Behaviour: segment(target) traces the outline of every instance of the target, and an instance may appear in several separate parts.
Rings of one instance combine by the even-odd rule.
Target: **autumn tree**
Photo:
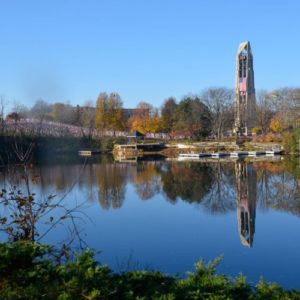
[[[158,170],[156,165],[152,163],[145,163],[141,164],[137,164],[137,171],[135,175],[133,177],[133,181],[135,188],[136,192],[142,200],[147,200],[152,198],[161,191],[161,179],[158,173]]]
[[[123,106],[123,103],[119,94],[115,93],[110,93],[110,94],[107,100],[107,120],[108,118],[107,127],[108,129],[113,131],[114,132],[120,130],[124,130]]]
[[[270,130],[275,133],[281,133],[286,127],[285,128],[283,121],[282,123],[282,118],[280,114],[277,114],[271,118],[269,126]]]
[[[150,114],[150,118],[147,121],[147,132],[152,133],[156,133],[161,132],[162,128],[162,123],[161,118],[158,113],[157,108],[151,116]]]
[[[124,202],[126,189],[126,169],[122,168],[119,164],[109,163],[104,164],[99,164],[100,173],[99,171],[96,175],[98,187],[98,199],[101,207],[105,209],[114,208],[120,208]]]
[[[128,128],[132,131],[138,131],[144,134],[148,131],[147,125],[147,121],[150,117],[150,111],[153,107],[149,103],[145,102],[140,102],[137,106],[135,110],[133,115],[129,118],[128,123]]]
[[[75,118],[76,117],[75,112],[75,108],[70,105],[71,104],[58,102],[52,105],[52,109],[50,114],[53,120],[53,121],[68,124],[74,124]]]
[[[121,98],[118,93],[110,93],[109,96],[105,93],[100,93],[97,99],[96,106],[96,127],[99,131],[110,130],[114,132],[118,130],[124,130],[123,106]]]
[[[156,109],[150,104],[146,102],[140,102],[135,110],[135,112],[132,117],[128,120],[128,126],[132,131],[136,130],[144,134],[152,132],[153,133],[159,132],[161,128],[161,120],[158,114],[158,110]]]
[[[233,128],[234,113],[234,105],[233,107],[234,99],[234,91],[231,89],[221,87],[219,88],[211,88],[207,89],[202,93],[201,100],[203,101],[210,111],[209,115],[210,119],[212,133],[220,140],[222,134],[229,130]]]
[[[277,89],[269,93],[268,97],[277,120],[280,122],[283,128],[293,128],[297,127],[298,119],[299,115],[300,101],[300,96],[296,89],[285,87],[283,88]]]
[[[96,129],[100,131],[105,131],[103,130],[107,129],[108,123],[107,113],[108,107],[107,109],[108,103],[107,105],[108,99],[107,93],[103,92],[99,94],[99,95],[96,102],[96,114],[95,123]]]

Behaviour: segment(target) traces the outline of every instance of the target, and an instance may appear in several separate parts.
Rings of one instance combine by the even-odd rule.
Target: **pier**
[[[193,159],[208,158],[206,157],[213,158],[221,158],[225,157],[236,158],[248,156],[252,157],[261,156],[273,156],[282,154],[282,150],[270,150],[268,151],[244,151],[226,152],[222,152],[202,153],[185,153],[179,154],[179,159]]]
[[[79,153],[78,154],[81,156],[89,156],[97,154],[101,154],[101,151],[99,150],[81,150],[77,152]]]
[[[118,144],[114,146],[113,152],[118,156],[124,156],[128,155],[130,156],[137,155],[135,156],[142,155],[145,151],[145,153],[149,152],[147,153],[157,152],[165,148],[165,144],[163,143],[132,143],[130,144]]]

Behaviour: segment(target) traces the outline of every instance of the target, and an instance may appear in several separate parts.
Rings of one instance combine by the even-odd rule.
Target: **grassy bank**
[[[111,152],[115,143],[123,142],[124,138],[106,137],[98,139],[91,139],[71,137],[24,137],[16,136],[14,137],[0,137],[0,156],[6,161],[18,161],[20,156],[21,156],[28,150],[26,149],[31,149],[31,153],[34,157],[39,158],[46,157],[55,154],[72,154],[77,155],[78,151],[82,149],[95,149],[99,150],[104,153]]]
[[[0,299],[7,299],[182,299],[300,299],[300,293],[296,291],[287,291],[276,284],[268,284],[261,280],[256,286],[251,286],[243,276],[233,279],[223,275],[215,274],[216,267],[220,259],[205,265],[202,260],[195,265],[195,271],[189,274],[186,280],[153,271],[130,271],[119,274],[112,272],[109,267],[96,262],[91,251],[86,251],[78,255],[71,261],[63,262],[64,252],[56,250],[49,246],[26,241],[21,241],[13,243],[0,243]]]

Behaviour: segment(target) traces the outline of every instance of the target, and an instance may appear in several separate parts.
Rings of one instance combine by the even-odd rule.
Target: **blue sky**
[[[178,100],[183,96],[190,93],[196,94],[209,87],[223,86],[232,88],[234,84],[235,57],[239,43],[246,40],[251,42],[254,58],[255,81],[257,89],[272,89],[284,86],[299,86],[300,54],[300,1],[296,0],[275,1],[199,0],[96,0],[77,1],[61,0],[42,1],[20,0],[0,0],[0,93],[11,102],[15,101],[30,106],[40,97],[50,102],[61,101],[68,101],[72,104],[82,104],[87,100],[95,101],[100,91],[117,92],[121,95],[125,107],[135,107],[139,101],[148,101],[158,108],[168,96],[175,96]]]

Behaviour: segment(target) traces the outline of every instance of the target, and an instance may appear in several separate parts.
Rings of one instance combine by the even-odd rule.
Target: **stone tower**
[[[250,42],[247,41],[240,44],[236,58],[236,69],[235,92],[235,123],[234,132],[239,136],[243,135],[247,135],[251,133],[251,131],[255,125],[256,118],[255,113],[256,102],[255,95],[254,77],[253,62],[253,57],[250,45]]]

